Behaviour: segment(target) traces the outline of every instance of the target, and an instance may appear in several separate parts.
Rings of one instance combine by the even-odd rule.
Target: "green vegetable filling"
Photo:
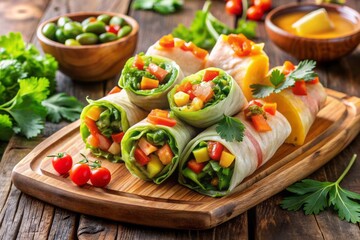
[[[102,135],[106,136],[106,137],[110,138],[112,134],[118,133],[123,131],[122,129],[121,118],[121,114],[117,109],[113,108],[106,108],[100,115],[100,119],[96,121],[96,124]]]

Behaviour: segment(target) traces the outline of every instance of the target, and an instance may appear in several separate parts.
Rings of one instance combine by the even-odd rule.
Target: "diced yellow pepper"
[[[99,120],[100,116],[101,112],[102,114],[102,109],[100,107],[96,106],[92,106],[86,113],[86,116],[94,121],[95,121]]]
[[[192,152],[194,156],[197,163],[205,162],[210,160],[210,157],[208,153],[207,147],[202,147],[204,148],[197,149],[193,151]]]
[[[226,168],[230,166],[235,159],[235,156],[232,154],[226,151],[222,151],[221,158],[220,156],[220,161],[219,163],[221,167]]]
[[[189,102],[190,97],[189,94],[185,93],[181,91],[180,91],[175,94],[174,95],[174,101],[177,106],[180,107],[188,104]]]
[[[158,174],[162,170],[164,166],[156,155],[152,154],[148,157],[150,157],[150,161],[148,162],[147,167],[148,176],[151,178],[152,178]]]
[[[192,100],[191,105],[191,110],[193,111],[197,111],[202,109],[204,105],[204,103],[200,98],[196,97]]]

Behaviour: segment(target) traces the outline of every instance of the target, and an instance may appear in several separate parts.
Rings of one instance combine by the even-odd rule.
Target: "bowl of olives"
[[[132,18],[126,15],[116,13],[104,12],[80,12],[68,14],[50,19],[40,24],[37,30],[37,36],[44,52],[53,55],[58,62],[60,70],[74,80],[79,81],[100,81],[108,79],[117,75],[121,70],[128,58],[132,56],[136,48],[139,28],[138,23]]]

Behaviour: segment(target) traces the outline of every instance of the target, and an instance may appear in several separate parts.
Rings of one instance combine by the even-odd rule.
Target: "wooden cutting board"
[[[175,176],[161,185],[156,185],[139,179],[133,176],[128,172],[123,163],[112,163],[104,160],[102,164],[112,172],[112,180],[106,189],[96,188],[89,184],[82,187],[75,186],[67,176],[60,176],[53,170],[50,158],[45,156],[65,151],[72,155],[75,162],[82,159],[80,152],[86,155],[91,159],[95,159],[84,146],[79,133],[79,121],[72,123],[59,131],[41,143],[16,165],[12,173],[12,180],[16,187],[26,193],[51,204],[77,212],[120,221],[151,226],[186,229],[207,229],[222,223],[238,215],[284,189],[293,183],[306,177],[327,162],[343,149],[356,137],[360,129],[360,98],[350,97],[342,93],[327,89],[329,96],[325,107],[321,110],[308,135],[305,143],[301,148],[286,144],[282,145],[272,159],[246,179],[242,183],[231,195],[221,198],[213,198],[201,195],[178,184]]]

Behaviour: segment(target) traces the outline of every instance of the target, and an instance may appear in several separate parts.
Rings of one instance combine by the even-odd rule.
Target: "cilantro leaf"
[[[63,93],[58,93],[43,101],[42,104],[46,108],[48,112],[47,117],[50,121],[55,123],[59,122],[62,118],[70,121],[74,121],[78,119],[79,119],[83,106],[83,104],[79,102],[76,98],[72,96],[68,96],[67,94]]]
[[[357,157],[355,153],[349,164],[342,174],[336,182],[322,182],[309,179],[305,179],[287,188],[287,190],[295,194],[296,195],[285,197],[281,203],[281,207],[288,210],[295,211],[299,210],[302,206],[306,214],[317,214],[328,207],[333,207],[338,213],[340,219],[355,223],[360,223],[360,194],[341,188],[339,184],[348,172],[355,161]]]
[[[229,142],[231,142],[235,140],[239,142],[243,140],[244,135],[245,127],[242,122],[238,119],[233,117],[226,116],[224,115],[223,119],[220,121],[216,127],[216,131],[219,135],[220,137]]]
[[[0,141],[8,141],[11,137],[14,132],[13,133],[12,126],[13,128],[12,123],[10,118],[9,115],[4,114],[0,114],[0,133],[1,131],[0,137]]]
[[[309,81],[314,79],[318,75],[312,70],[316,67],[316,62],[312,60],[303,60],[305,61],[300,61],[296,69],[286,76],[277,69],[272,71],[270,77],[270,83],[273,85],[254,84],[250,85],[251,90],[252,88],[252,93],[255,98],[264,98],[268,96],[272,93],[279,93],[283,90],[288,88],[294,86],[296,81],[301,80]]]

